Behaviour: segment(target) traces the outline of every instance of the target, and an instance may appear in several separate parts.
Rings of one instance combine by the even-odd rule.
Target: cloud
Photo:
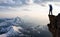
[[[36,3],[34,4],[39,4],[43,3],[47,1],[48,2],[49,1],[53,1],[51,0],[0,0],[0,6],[11,7],[16,7],[29,4]],[[60,0],[53,0],[56,1],[60,1]]]
[[[46,1],[47,2],[52,1],[52,0],[0,0],[0,11],[7,10],[9,10],[13,8],[18,7],[19,8],[24,6],[24,7],[28,5],[33,4],[33,5],[36,4],[43,6],[45,6]],[[27,11],[27,10],[30,11],[28,9],[24,9],[22,10]],[[58,0],[53,0],[55,1],[60,1]],[[43,2],[44,4],[42,4]]]
[[[33,3],[33,0],[3,0],[5,1],[1,0],[0,2],[0,6],[21,6],[21,5]]]
[[[6,7],[7,6],[12,7],[16,6],[20,6],[28,4],[37,3],[42,3],[46,1],[49,1],[47,0],[0,0],[0,6],[5,6]]]

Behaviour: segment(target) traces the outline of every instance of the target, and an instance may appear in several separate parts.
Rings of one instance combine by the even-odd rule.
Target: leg
[[[53,15],[52,12],[51,10],[51,15]]]
[[[50,16],[50,12],[49,10],[49,14]]]

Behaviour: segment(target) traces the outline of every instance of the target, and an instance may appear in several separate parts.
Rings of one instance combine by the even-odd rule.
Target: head
[[[50,3],[49,6],[52,6]]]

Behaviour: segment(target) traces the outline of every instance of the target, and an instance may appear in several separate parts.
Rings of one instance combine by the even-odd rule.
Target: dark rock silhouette
[[[57,16],[53,15],[48,15],[49,17],[50,23],[46,26],[48,26],[49,30],[52,34],[53,37],[60,37],[60,12]]]

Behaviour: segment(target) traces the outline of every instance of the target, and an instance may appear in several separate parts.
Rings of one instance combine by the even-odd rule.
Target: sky
[[[44,24],[48,22],[49,18],[48,20],[49,7],[49,6],[47,5],[52,4],[53,8],[53,13],[54,15],[58,15],[58,14],[60,11],[60,6],[59,8],[60,4],[60,2],[59,4],[60,0],[0,0],[0,18],[3,17],[1,18],[8,17],[16,17],[17,16],[22,17],[26,17],[24,18],[29,17],[39,19],[43,24],[44,22]],[[46,22],[45,23],[45,21],[46,21]]]
[[[59,6],[60,4],[59,3],[57,4],[57,2],[59,2],[60,0],[0,0],[0,13],[1,15],[0,16],[2,17],[2,16],[7,16],[7,15],[10,16],[11,15],[12,16],[12,15],[15,16],[16,15],[18,16],[18,15],[22,15],[23,14],[23,15],[26,15],[26,14],[29,15],[31,13],[33,17],[33,14],[36,14],[37,13],[38,15],[37,16],[42,15],[42,14],[45,14],[46,11],[46,14],[48,14],[48,4],[53,4],[54,7],[56,8],[55,5]],[[57,9],[59,8],[57,7]],[[6,14],[6,15],[3,15]],[[41,13],[43,13],[41,14]],[[40,14],[39,13],[40,13]],[[35,16],[35,15],[34,15]]]

